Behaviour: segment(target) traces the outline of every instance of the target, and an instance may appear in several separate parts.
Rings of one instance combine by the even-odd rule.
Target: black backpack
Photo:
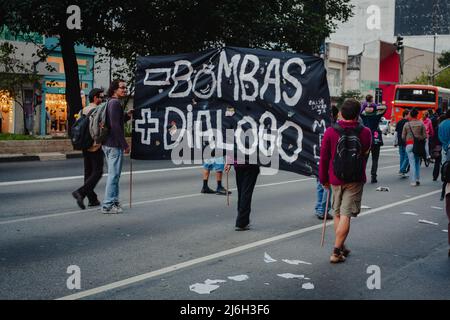
[[[336,148],[336,153],[333,162],[333,170],[336,177],[341,180],[348,183],[353,182],[362,182],[363,178],[363,158],[361,142],[359,136],[359,135],[363,128],[360,124],[355,128],[343,128],[337,124],[333,124],[333,128],[339,133],[339,139]]]
[[[75,150],[82,150],[87,149],[93,145],[93,140],[90,134],[89,127],[89,115],[96,109],[90,111],[88,115],[84,115],[81,110],[78,118],[71,128],[71,132],[70,137],[72,145]]]

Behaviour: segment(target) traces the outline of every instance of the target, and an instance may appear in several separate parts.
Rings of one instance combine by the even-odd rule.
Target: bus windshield
[[[395,100],[415,102],[435,102],[436,100],[436,95],[435,91],[426,89],[401,88],[399,88],[398,90],[397,88]]]

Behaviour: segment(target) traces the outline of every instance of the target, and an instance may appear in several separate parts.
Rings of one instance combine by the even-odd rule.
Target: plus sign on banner
[[[132,158],[145,160],[156,159],[170,159],[178,164],[200,164],[206,159],[214,157],[226,157],[227,162],[234,161],[240,163],[255,164],[310,175],[317,175],[321,139],[330,119],[330,99],[323,59],[314,56],[257,49],[226,47],[208,50],[198,53],[138,58],[135,95]]]

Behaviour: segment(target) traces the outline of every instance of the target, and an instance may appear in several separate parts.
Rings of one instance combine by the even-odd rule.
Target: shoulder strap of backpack
[[[411,133],[413,137],[413,139],[416,139],[411,126],[410,122],[408,122],[409,128]]]
[[[333,124],[332,127],[332,128],[336,130],[340,136],[345,132],[343,128],[337,123],[337,122]]]

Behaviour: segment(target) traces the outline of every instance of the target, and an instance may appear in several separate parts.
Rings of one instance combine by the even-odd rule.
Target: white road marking
[[[323,224],[322,223],[315,225],[290,232],[254,242],[234,248],[215,253],[210,255],[194,259],[136,276],[95,288],[83,291],[56,299],[57,300],[73,300],[80,299],[108,291],[163,275],[174,271],[190,267],[202,263],[220,258],[238,253],[272,243],[294,237],[307,232],[322,228]],[[360,214],[359,216],[363,216],[377,212],[423,198],[440,193],[442,190],[437,190],[408,199],[403,200],[376,208],[372,209]],[[334,222],[329,221],[326,225],[332,225]]]
[[[80,175],[81,176],[71,176],[65,177],[49,178],[43,179],[27,180],[23,180],[7,182],[0,182],[0,187],[5,186],[9,186],[27,184],[43,183],[50,182],[65,181],[69,180],[84,179],[84,176]],[[133,171],[133,174],[142,174],[155,173],[173,171],[189,170],[202,168],[202,166],[191,166],[189,167],[179,167],[169,168],[157,169],[147,170]],[[122,173],[122,175],[128,175],[131,173],[128,171]],[[103,176],[104,177],[108,176],[106,172]]]
[[[12,224],[13,223],[24,222],[50,218],[83,213],[87,213],[95,211],[99,211],[97,207],[92,209],[78,210],[68,212],[43,215],[40,216],[23,218],[11,220],[0,221],[0,225]],[[198,193],[190,194],[157,199],[143,201],[137,202],[133,202],[133,205],[138,205],[154,203],[194,197],[202,196],[204,194]],[[282,185],[292,183],[314,180],[316,178],[305,178],[303,179],[299,179],[280,182],[264,184],[260,185],[256,185],[255,188],[259,188],[264,187]],[[379,168],[380,169],[396,168],[399,165],[390,166]],[[123,204],[124,208],[130,204],[124,202]],[[231,188],[228,190],[233,191],[238,190],[235,188]]]

